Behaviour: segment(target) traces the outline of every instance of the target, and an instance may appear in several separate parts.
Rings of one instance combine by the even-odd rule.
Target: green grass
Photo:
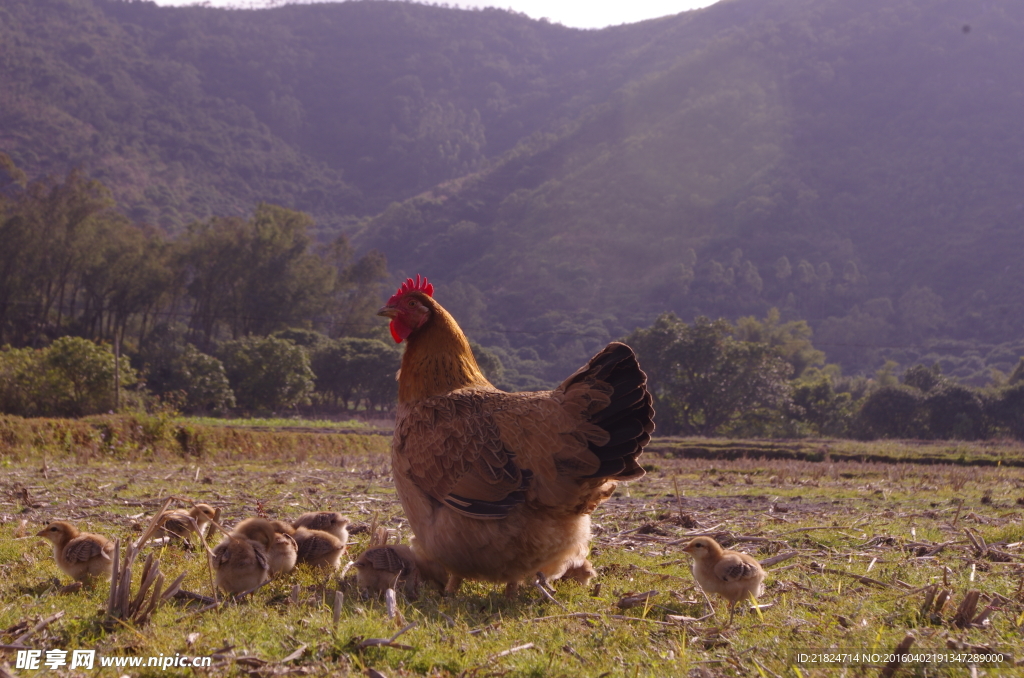
[[[66,519],[111,537],[135,538],[167,495],[221,506],[227,525],[261,510],[274,517],[290,517],[310,509],[344,511],[358,530],[377,518],[407,540],[410,534],[393,491],[386,452],[367,446],[328,455],[219,455],[209,447],[200,458],[111,459],[102,457],[7,458],[0,491],[0,631],[65,611],[64,615],[27,642],[38,649],[94,649],[109,655],[218,655],[210,675],[362,675],[369,666],[388,676],[798,676],[878,675],[879,668],[795,666],[792,657],[797,650],[845,649],[891,651],[909,630],[918,638],[912,649],[986,648],[1013,656],[1011,664],[979,667],[979,675],[1024,676],[1022,630],[1024,571],[1024,471],[1020,468],[753,459],[707,460],[645,454],[649,475],[623,488],[594,514],[593,562],[600,575],[590,586],[555,584],[562,609],[528,587],[512,601],[490,584],[469,583],[451,598],[426,589],[418,601],[399,600],[405,622],[418,624],[395,641],[413,649],[358,647],[363,639],[390,637],[405,624],[387,618],[382,601],[362,599],[351,580],[303,570],[269,584],[247,600],[200,613],[198,605],[176,601],[159,609],[148,626],[104,628],[100,614],[107,587],[66,595],[48,543],[32,536],[47,519]],[[727,629],[725,606],[714,600],[718,615],[701,621],[674,623],[669,616],[699,618],[709,612],[677,541],[706,530],[725,543],[764,559],[793,550],[797,555],[770,568],[761,614],[743,613]],[[185,589],[212,596],[204,557],[169,545],[154,551],[169,579],[186,572]],[[960,628],[952,622],[957,607],[971,589],[982,592],[982,604],[997,607],[984,627]],[[951,591],[950,601],[936,618],[920,614],[928,585]],[[969,676],[966,667],[903,667],[898,676]],[[650,606],[621,610],[615,604],[623,595],[657,589]],[[365,549],[368,533],[355,531],[349,557]],[[345,596],[337,626],[330,605],[337,590]],[[175,675],[175,670],[131,669],[129,675]],[[934,557],[920,557],[919,551],[948,542]],[[977,553],[966,531],[991,547]],[[299,585],[299,603],[289,602],[294,585]],[[257,442],[288,434],[260,433]],[[10,643],[17,633],[6,633],[0,643]],[[298,657],[278,663],[305,645]]]
[[[723,438],[690,438],[656,437],[647,449],[658,454],[691,458],[721,459],[760,458],[784,460],[821,461],[866,461],[893,463],[1012,466],[1024,466],[1024,442],[997,440],[972,442],[956,441],[887,440],[863,441],[840,439],[759,440],[738,440]]]
[[[175,422],[200,426],[219,426],[265,428],[274,430],[303,429],[344,430],[357,430],[369,432],[375,430],[376,426],[360,420],[352,419],[339,421],[331,420],[315,420],[295,418],[241,418],[229,419],[209,417],[176,417]]]

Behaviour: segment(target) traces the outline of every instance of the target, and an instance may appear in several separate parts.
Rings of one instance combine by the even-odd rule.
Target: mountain
[[[1024,334],[1024,269],[1021,265],[1024,169],[1024,4],[1010,0],[725,0],[704,10],[598,31],[575,30],[499,10],[464,10],[399,2],[346,2],[243,11],[104,0],[0,0],[0,145],[30,177],[82,167],[109,186],[130,218],[176,232],[193,219],[248,212],[261,200],[307,211],[316,218],[322,239],[346,231],[362,249],[380,248],[395,275],[426,273],[475,338],[543,379],[552,379],[596,347],[671,309],[682,317],[764,315],[772,306],[815,327],[815,343],[850,371],[873,370],[885,356],[906,364],[932,360],[965,379],[1013,366]]]
[[[558,332],[567,317],[580,327],[603,317],[610,335],[668,309],[683,317],[761,315],[773,306],[816,327],[815,343],[850,370],[870,370],[887,355],[904,364],[937,360],[960,377],[987,378],[987,368],[1012,369],[1024,330],[1024,273],[1017,254],[1023,234],[1024,137],[1018,121],[1024,99],[1024,74],[1016,66],[1024,56],[1024,6],[1007,2],[973,3],[887,0],[852,3],[824,0],[734,1],[656,23],[665,29],[632,56],[649,68],[559,132],[521,146],[492,167],[386,211],[366,224],[362,241],[387,252],[391,266],[401,272],[421,270],[477,287],[495,318],[512,327]]]

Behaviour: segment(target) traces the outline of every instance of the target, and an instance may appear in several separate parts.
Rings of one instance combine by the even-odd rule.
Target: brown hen
[[[395,486],[415,536],[411,545],[422,559],[439,563],[451,574],[447,589],[454,592],[464,578],[506,583],[510,596],[521,582],[540,573],[550,580],[565,576],[585,581],[593,571],[588,560],[591,512],[612,494],[619,480],[635,480],[645,473],[636,461],[654,429],[652,399],[632,349],[621,343],[611,343],[553,391],[509,393],[496,389],[481,373],[466,338],[454,319],[432,298],[433,286],[420,277],[408,280],[378,313],[391,319],[390,330],[395,341],[408,340],[399,375],[399,400],[392,456]]]

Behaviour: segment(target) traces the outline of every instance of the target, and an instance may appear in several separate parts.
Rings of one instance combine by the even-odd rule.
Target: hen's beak
[[[398,309],[387,305],[380,307],[376,315],[386,317],[392,319],[396,317],[398,313]]]

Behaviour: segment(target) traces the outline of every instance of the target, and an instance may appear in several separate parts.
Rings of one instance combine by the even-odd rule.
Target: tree
[[[924,402],[928,420],[928,430],[932,437],[942,439],[975,440],[985,437],[985,427],[984,408],[981,398],[973,389],[954,383],[947,383],[928,392]]]
[[[1017,384],[1024,383],[1024,357],[1020,358],[1020,359],[1008,378],[1007,384],[1012,386]]]
[[[765,343],[772,347],[776,354],[788,363],[792,367],[791,378],[798,379],[810,368],[825,365],[825,353],[815,349],[811,341],[814,332],[805,320],[782,323],[780,314],[777,308],[771,308],[763,321],[759,321],[750,316],[741,318],[736,322],[735,337],[742,341],[757,343]]]
[[[222,346],[222,356],[226,372],[235,394],[237,405],[251,411],[279,411],[308,403],[314,388],[314,377],[306,351],[289,340],[272,337],[251,337],[227,342]]]
[[[80,337],[62,337],[54,342],[41,353],[41,364],[43,380],[46,385],[42,413],[63,416],[79,416],[112,410],[115,403],[115,356],[109,346],[101,346]],[[129,387],[136,383],[137,377],[127,357],[122,356],[118,364],[120,387]]]
[[[500,357],[494,352],[476,343],[471,341],[470,346],[479,367],[489,381],[496,384],[501,382],[504,375],[504,368]]]
[[[855,427],[859,437],[867,439],[882,438],[920,438],[925,431],[923,397],[918,390],[902,386],[884,386],[869,393],[862,403],[856,416]]]
[[[193,300],[192,329],[209,346],[217,334],[218,326],[223,325],[234,340],[250,334],[264,335],[280,329],[301,326],[328,309],[335,284],[335,269],[311,249],[312,241],[307,231],[313,223],[309,215],[262,203],[249,221],[233,218],[217,218],[191,225],[182,243],[180,258],[188,279],[188,290]]]
[[[943,300],[928,287],[919,287],[915,285],[900,297],[897,304],[899,322],[907,336],[914,339],[927,336],[939,329],[945,320],[945,314],[943,308]]]
[[[376,322],[374,317],[380,303],[382,285],[388,279],[387,262],[383,254],[377,250],[371,250],[361,257],[356,258],[354,249],[346,236],[342,233],[323,253],[324,258],[334,266],[336,274],[331,302],[325,314],[325,323],[331,336],[370,336],[383,332],[384,325]]]
[[[367,406],[367,410],[378,408],[382,410],[388,409],[397,400],[398,384],[396,376],[401,362],[401,354],[396,347],[379,340],[370,340],[356,357],[361,390]]]
[[[346,411],[350,409],[350,403],[358,387],[352,368],[353,348],[349,340],[334,340],[322,345],[318,345],[311,353],[311,368],[315,375],[315,389],[317,393],[330,396],[335,406],[340,403]]]
[[[340,401],[346,410],[364,400],[368,409],[379,406],[383,407],[393,402],[397,394],[397,381],[395,376],[400,364],[401,354],[395,347],[379,340],[355,338],[342,338],[331,342],[315,351],[312,358],[313,369],[316,374],[317,391],[331,396],[336,404]]]
[[[97,256],[96,230],[102,222],[119,219],[112,211],[113,202],[107,189],[97,181],[88,179],[78,171],[71,171],[61,184],[52,178],[33,182],[4,210],[0,211],[0,239],[4,244],[0,260],[0,339],[38,345],[47,336],[56,336],[61,332],[74,302],[75,283],[87,262]]]
[[[809,426],[811,434],[820,436],[841,437],[847,435],[852,414],[852,396],[848,393],[837,393],[830,378],[825,374],[820,374],[816,379],[799,381],[793,384],[790,401],[786,406],[786,414],[789,419],[800,422]]]
[[[659,424],[665,432],[687,435],[714,435],[727,425],[766,409],[779,408],[786,400],[786,378],[790,367],[765,343],[739,341],[729,335],[734,329],[724,320],[712,321],[701,316],[690,327],[671,314],[664,314],[649,328],[636,331],[625,340],[637,351],[642,368],[648,373],[651,388],[658,400]]]
[[[230,385],[223,363],[217,358],[200,352],[194,345],[184,342],[179,332],[163,326],[162,331],[154,333],[160,338],[146,343],[140,357],[144,367],[147,384],[151,391],[187,413],[211,413],[222,414],[235,406],[235,397]]]
[[[0,412],[26,417],[41,416],[43,404],[40,397],[45,390],[45,382],[39,377],[42,373],[41,357],[42,351],[38,349],[24,348],[19,349],[3,346],[0,350]]]
[[[902,381],[905,385],[916,388],[923,393],[927,394],[934,388],[948,382],[943,377],[941,373],[941,368],[938,363],[934,363],[930,368],[923,365],[915,365],[907,369],[903,374]]]
[[[994,423],[1004,429],[1011,435],[1020,440],[1024,440],[1024,383],[1018,382],[999,391],[987,404],[986,410]]]

